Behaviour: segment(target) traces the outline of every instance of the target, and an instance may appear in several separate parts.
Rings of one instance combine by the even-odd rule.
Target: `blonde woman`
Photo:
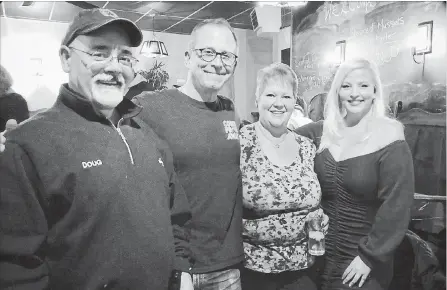
[[[243,224],[243,239],[246,262],[241,274],[242,290],[317,289],[308,270],[314,263],[314,258],[307,253],[308,236],[305,229],[307,214],[319,210],[321,192],[317,177],[313,169],[316,149],[312,141],[287,129],[287,124],[293,111],[297,98],[297,78],[292,69],[285,64],[275,63],[261,70],[258,74],[256,96],[256,101],[259,112],[259,121],[243,127],[240,131],[241,155],[240,161],[242,174],[244,215]]]
[[[318,148],[315,160],[315,169],[322,188],[322,206],[329,219],[329,230],[326,239],[326,253],[320,279],[322,290],[362,289],[375,290],[387,289],[392,276],[394,251],[401,242],[409,223],[414,191],[414,179],[412,157],[409,147],[404,138],[403,127],[399,122],[386,116],[386,110],[379,73],[376,65],[366,59],[357,59],[341,64],[335,76],[325,104],[325,120],[300,127],[297,132],[314,140]]]

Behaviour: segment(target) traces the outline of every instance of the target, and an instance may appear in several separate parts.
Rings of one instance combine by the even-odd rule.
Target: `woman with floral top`
[[[321,192],[317,177],[313,169],[316,149],[311,140],[288,130],[287,125],[297,100],[297,78],[291,67],[277,62],[259,71],[257,80],[256,101],[259,112],[259,121],[243,127],[240,131],[241,155],[240,159],[243,182],[243,201],[244,207],[243,232],[244,250],[246,259],[245,268],[241,274],[242,290],[317,289],[307,270],[314,262],[314,258],[308,254],[307,247],[308,236],[305,227],[308,213],[319,210]]]

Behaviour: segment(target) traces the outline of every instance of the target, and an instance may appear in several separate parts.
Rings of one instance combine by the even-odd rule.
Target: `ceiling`
[[[39,20],[43,21],[64,22],[69,23],[80,10],[97,7],[110,9],[119,16],[127,18],[133,21],[143,30],[179,34],[190,34],[195,25],[205,19],[222,17],[229,21],[232,27],[236,28],[252,30],[250,14],[257,2],[245,1],[138,1],[63,1],[59,2],[21,1],[8,2],[4,1],[1,3],[0,16],[2,17]],[[291,21],[291,8],[282,8],[282,27],[289,26]],[[32,4],[29,6],[22,6],[25,5]]]

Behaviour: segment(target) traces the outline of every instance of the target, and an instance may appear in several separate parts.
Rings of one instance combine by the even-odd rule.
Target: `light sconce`
[[[429,22],[425,22],[418,24],[418,33],[417,42],[418,40],[417,46],[412,48],[412,51],[413,55],[417,55],[428,54],[432,52],[432,43],[433,25],[433,21],[427,21]]]
[[[347,41],[343,40],[341,41],[337,41],[335,47],[334,51],[329,51],[327,55],[325,60],[332,66],[336,67],[345,61],[346,42]]]
[[[337,58],[336,64],[338,65],[344,62],[345,60],[346,42],[347,41],[343,40],[341,41],[337,41],[336,44],[335,51],[335,55]]]
[[[140,54],[150,58],[164,57],[168,56],[168,53],[165,44],[161,41],[156,38],[155,33],[155,28],[154,23],[155,15],[151,15],[153,16],[153,27],[152,25],[153,33],[153,39],[149,41],[144,41],[141,49]]]
[[[425,55],[431,53],[432,53],[432,45],[433,25],[433,21],[423,22],[418,24],[418,28],[417,37],[415,38],[416,46],[413,46],[411,50],[413,61],[418,64],[422,64],[422,76],[424,76],[425,64]],[[417,61],[415,57],[417,55],[422,55],[422,61]]]

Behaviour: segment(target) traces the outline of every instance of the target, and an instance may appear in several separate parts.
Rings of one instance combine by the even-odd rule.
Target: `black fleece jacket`
[[[190,217],[188,202],[173,170],[172,155],[148,126],[135,117],[141,109],[129,100],[123,101],[117,110],[123,119],[118,122],[118,129],[109,121],[96,115],[87,101],[63,85],[56,103],[52,108],[24,122],[7,136],[6,150],[0,156],[0,289],[142,289],[167,289],[169,276],[174,268],[184,270],[189,268],[186,233],[182,226]]]

